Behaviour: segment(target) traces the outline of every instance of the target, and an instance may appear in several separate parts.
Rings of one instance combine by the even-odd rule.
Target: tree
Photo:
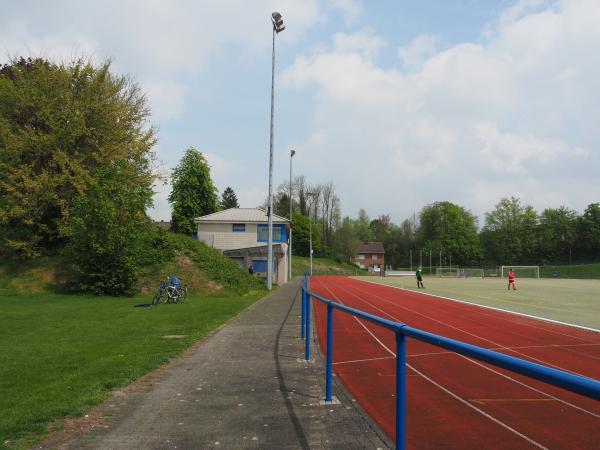
[[[532,206],[522,206],[518,198],[502,198],[493,211],[485,214],[486,222],[481,233],[481,239],[486,259],[490,262],[498,264],[524,264],[537,262],[537,215]]]
[[[340,227],[335,232],[335,249],[337,253],[341,255],[344,262],[350,262],[353,257],[357,254],[360,243],[356,236],[352,219],[346,216],[342,221]]]
[[[143,263],[156,263],[168,258],[170,254],[165,231],[154,225],[144,212],[150,204],[152,194],[149,187],[139,186],[132,188],[129,180],[130,176],[123,164],[116,164],[114,167],[100,167],[94,181],[86,190],[76,198],[71,213],[70,242],[69,248],[74,270],[71,286],[76,290],[102,295],[133,295],[136,291],[136,272]]]
[[[319,255],[322,249],[320,244],[321,240],[321,231],[319,226],[314,223],[311,224],[308,217],[298,213],[294,213],[292,221],[293,231],[293,253],[302,256],[310,256],[310,232],[312,228],[312,245],[314,254]]]
[[[368,241],[372,239],[372,236],[370,226],[370,220],[365,210],[361,208],[358,213],[358,217],[354,223],[354,232],[357,239],[361,241]]]
[[[578,230],[577,249],[577,253],[587,260],[597,260],[600,254],[600,203],[593,203],[588,205],[581,217],[579,218],[577,226]]]
[[[116,166],[129,175],[126,184],[132,189],[142,189],[151,198],[150,188],[155,178],[151,170],[153,155],[151,151],[156,139],[154,129],[148,126],[149,109],[144,96],[137,85],[126,76],[115,75],[110,72],[110,61],[97,66],[80,59],[68,64],[54,64],[42,59],[26,59],[20,58],[0,67],[0,251],[33,258],[50,248],[63,247],[68,241],[73,201],[86,191],[90,185],[97,186],[98,168]]]
[[[436,202],[423,208],[420,214],[420,226],[418,232],[418,240],[422,249],[437,253],[441,250],[444,255],[451,256],[453,263],[465,265],[478,262],[481,255],[480,243],[476,225],[476,219],[469,211],[458,205],[445,201],[443,202]]]
[[[548,208],[543,211],[539,218],[539,254],[541,261],[548,262],[565,262],[570,260],[570,255],[577,238],[577,220],[578,216],[575,211],[563,206],[557,209]]]
[[[220,204],[221,209],[239,208],[239,205],[237,197],[233,189],[229,186],[223,191],[221,199]]]
[[[186,151],[178,166],[173,170],[172,179],[173,189],[168,199],[172,206],[172,230],[180,233],[191,234],[197,231],[197,225],[193,222],[195,218],[215,212],[218,208],[217,198],[217,190],[210,176],[210,166],[202,153],[191,146]]]

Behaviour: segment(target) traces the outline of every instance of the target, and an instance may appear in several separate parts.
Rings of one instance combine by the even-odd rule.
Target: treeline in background
[[[395,268],[414,266],[418,264],[438,266],[457,265],[461,266],[534,265],[589,263],[600,261],[600,203],[592,203],[581,213],[564,206],[557,208],[547,208],[540,212],[515,197],[501,199],[492,210],[486,213],[480,226],[478,219],[466,207],[446,201],[435,202],[425,206],[417,213],[398,224],[393,223],[387,214],[371,219],[362,208],[356,218],[341,216],[341,202],[333,183],[309,185],[303,175],[293,179],[291,192],[294,254],[309,256],[309,229],[312,224],[314,254],[346,262],[356,254],[360,241],[379,241],[384,244],[386,266]],[[289,217],[290,205],[290,185],[282,182],[274,198],[274,212],[280,216]]]

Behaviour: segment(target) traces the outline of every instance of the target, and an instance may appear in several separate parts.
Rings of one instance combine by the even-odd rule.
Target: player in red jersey
[[[513,290],[516,290],[515,281],[515,274],[512,268],[509,270],[508,279],[508,289],[509,291],[512,284]]]

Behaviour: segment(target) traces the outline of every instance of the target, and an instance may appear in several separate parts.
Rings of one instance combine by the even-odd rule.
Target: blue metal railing
[[[305,340],[305,359],[310,361],[310,328],[311,298],[327,305],[327,350],[326,373],[326,396],[325,401],[331,402],[332,398],[331,391],[333,344],[333,318],[335,309],[355,316],[393,331],[396,337],[396,449],[405,450],[406,384],[406,337],[410,337],[463,355],[489,363],[494,365],[568,390],[600,401],[600,381],[576,375],[462,342],[410,327],[404,324],[387,320],[354,308],[338,303],[314,293],[310,289],[306,274],[302,289],[302,336]]]

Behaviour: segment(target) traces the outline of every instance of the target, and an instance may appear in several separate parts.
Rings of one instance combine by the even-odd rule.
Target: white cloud
[[[136,79],[147,89],[156,120],[171,119],[180,117],[186,106],[186,91],[193,87],[193,79],[208,68],[210,59],[234,48],[244,54],[254,55],[270,51],[271,36],[271,12],[277,9],[281,12],[288,27],[279,39],[282,45],[298,40],[307,30],[324,20],[319,11],[317,0],[266,0],[250,2],[243,0],[213,0],[198,2],[191,0],[168,2],[153,0],[109,0],[102,2],[80,2],[73,0],[64,0],[60,2],[37,2],[34,6],[25,1],[12,4],[10,8],[4,8],[0,17],[0,51],[7,56],[42,56],[53,60],[68,61],[83,55],[92,56],[99,61],[109,58],[114,60],[113,67],[119,72],[136,74]]]
[[[147,95],[152,107],[152,114],[154,119],[161,122],[178,118],[182,115],[185,109],[185,97],[189,88],[180,83],[167,81],[147,81],[142,83],[142,89]]]
[[[418,36],[406,46],[398,49],[398,56],[401,60],[405,68],[411,71],[420,69],[424,61],[435,53],[438,43],[438,39],[435,35],[424,34]]]
[[[203,154],[207,160],[211,169],[211,178],[217,186],[222,186],[226,183],[228,178],[233,175],[240,172],[242,169],[238,163],[226,159],[213,152],[202,151]]]
[[[361,206],[374,215],[390,211],[398,221],[433,200],[451,200],[472,209],[478,214],[491,209],[500,197],[520,193],[525,203],[561,199],[572,207],[580,209],[600,196],[600,188],[593,167],[600,170],[600,140],[595,132],[600,100],[600,2],[575,0],[556,3],[521,2],[516,9],[503,15],[485,43],[460,43],[440,51],[435,37],[420,36],[398,51],[402,66],[383,69],[377,64],[378,36],[361,33],[353,35],[335,35],[331,49],[321,47],[312,54],[299,56],[282,76],[286,87],[297,89],[316,85],[313,133],[300,146],[319,162],[310,166],[315,178],[327,179],[332,167],[344,175],[334,180],[344,194],[345,212],[353,214]],[[588,186],[583,193],[572,188],[581,184],[585,178]],[[537,203],[538,208],[556,205]]]
[[[329,0],[333,8],[341,11],[343,15],[344,19],[346,25],[349,26],[356,22],[358,18],[363,12],[363,8],[362,4],[355,0]]]

